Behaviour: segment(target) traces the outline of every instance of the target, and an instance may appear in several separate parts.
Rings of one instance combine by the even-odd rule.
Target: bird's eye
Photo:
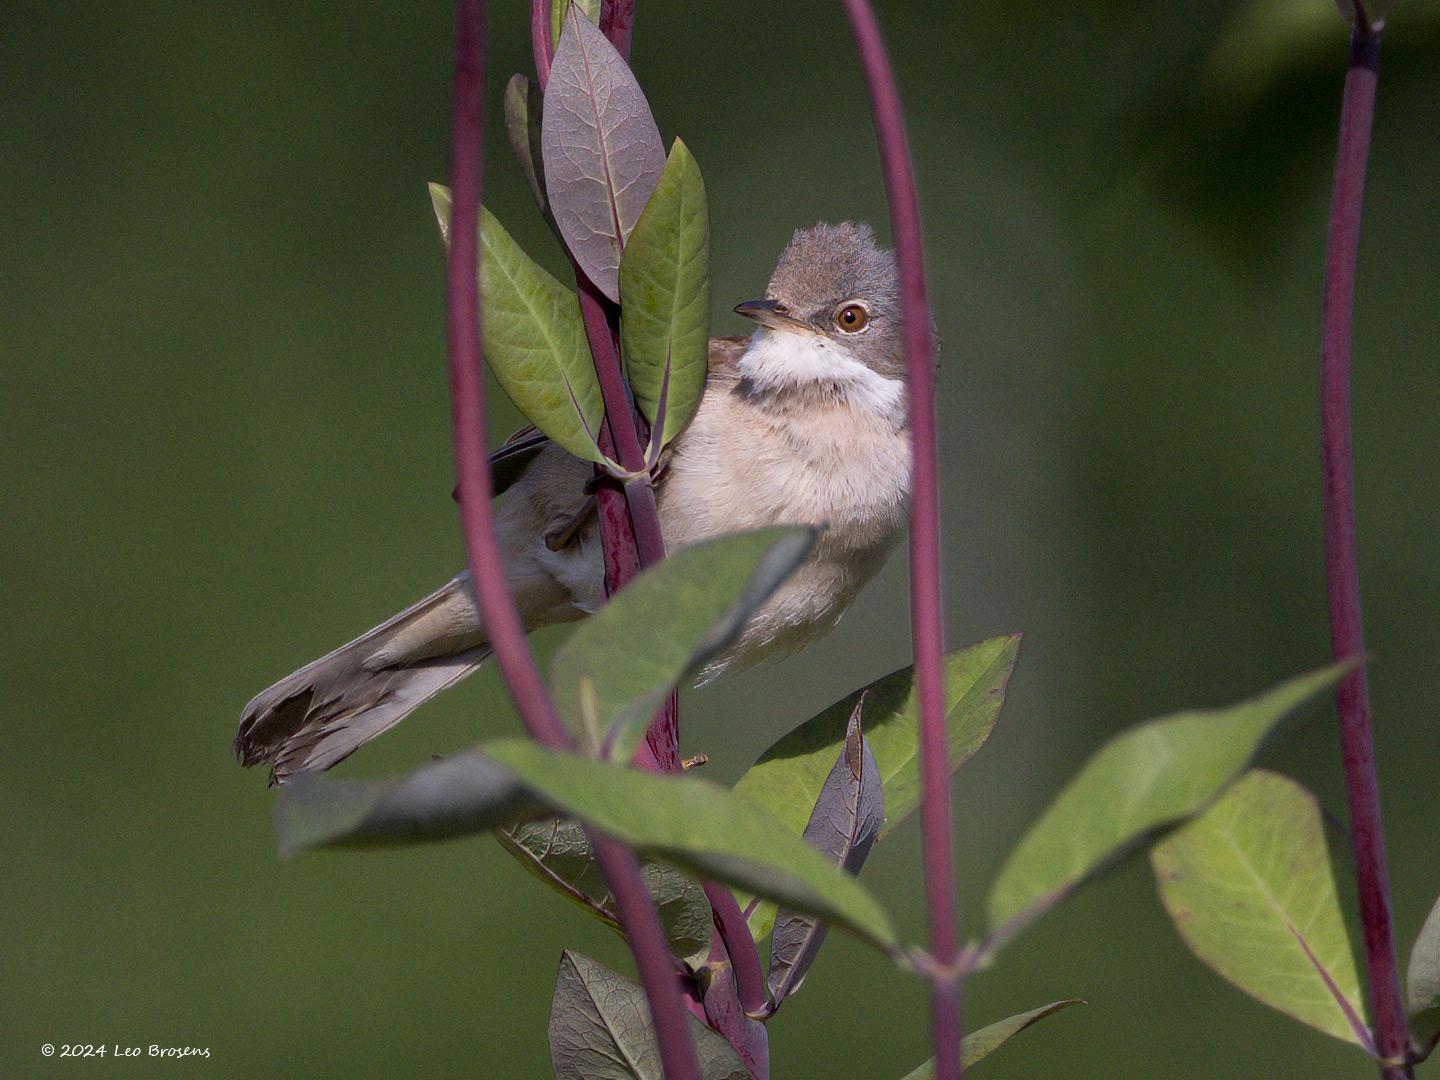
[[[846,305],[840,309],[835,317],[835,321],[840,330],[847,333],[857,333],[865,328],[869,320],[869,314],[865,307],[857,303]]]

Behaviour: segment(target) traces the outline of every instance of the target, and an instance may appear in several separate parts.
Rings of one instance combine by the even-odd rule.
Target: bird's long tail
[[[269,764],[272,784],[283,783],[297,772],[328,769],[411,713],[424,702],[476,669],[492,652],[479,628],[466,578],[463,574],[411,607],[345,645],[288,676],[256,696],[243,711],[233,748],[242,765]]]

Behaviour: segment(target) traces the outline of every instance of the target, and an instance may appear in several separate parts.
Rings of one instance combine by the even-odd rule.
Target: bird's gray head
[[[868,224],[847,222],[796,230],[780,257],[763,299],[739,304],[735,310],[763,326],[749,352],[751,375],[776,384],[785,373],[782,357],[790,357],[792,382],[815,381],[869,383],[876,387],[893,381],[896,395],[902,391],[904,374],[897,267],[893,253],[878,244]],[[880,380],[868,379],[853,367],[857,363]],[[772,355],[762,357],[757,354],[763,344]]]

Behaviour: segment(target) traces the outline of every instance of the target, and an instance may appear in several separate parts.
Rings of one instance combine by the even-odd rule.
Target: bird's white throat
[[[833,385],[853,406],[885,416],[897,415],[904,409],[904,387],[901,381],[883,376],[862,362],[840,344],[822,335],[762,328],[756,331],[737,364],[740,374],[762,390],[800,389],[810,385]]]

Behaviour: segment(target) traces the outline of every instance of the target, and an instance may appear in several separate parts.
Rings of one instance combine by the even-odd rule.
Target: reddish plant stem
[[[601,14],[599,27],[621,55],[628,61],[630,54],[634,20],[635,0],[602,0]]]
[[[736,988],[741,1006],[748,1015],[757,1017],[765,1014],[768,1003],[768,993],[758,956],[758,949],[749,931],[747,922],[730,890],[722,885],[704,881],[703,890],[711,905],[714,925],[729,957],[734,974]]]
[[[913,464],[910,515],[910,552],[912,632],[919,705],[919,735],[922,788],[921,820],[930,949],[939,973],[932,977],[931,1015],[936,1080],[954,1080],[962,1074],[961,1050],[962,1030],[955,887],[943,673],[943,626],[939,542],[938,458],[934,390],[934,340],[925,287],[922,232],[912,166],[900,100],[890,60],[869,0],[844,0],[870,98],[887,193],[890,220],[900,276],[902,317],[908,382]]]
[[[1336,660],[1357,659],[1363,662],[1337,686],[1336,699],[1363,933],[1370,1007],[1377,1049],[1383,1059],[1402,1060],[1409,1040],[1392,931],[1386,852],[1368,693],[1356,537],[1350,398],[1350,371],[1354,285],[1366,170],[1377,83],[1380,35],[1365,24],[1363,10],[1352,35],[1342,102],[1327,242],[1322,317],[1321,409],[1325,551],[1332,649]],[[1395,1078],[1412,1076],[1408,1066],[1382,1065],[1382,1077]]]
[[[631,472],[644,472],[646,467],[641,425],[624,382],[619,360],[618,309],[598,290],[572,259],[586,330],[607,411],[600,442],[601,451]],[[598,475],[597,506],[605,569],[605,588],[607,597],[625,585],[641,570],[665,556],[653,487],[647,478],[619,485],[605,475]],[[642,767],[664,771],[680,770],[677,696],[671,693],[647,731],[645,746],[636,761]],[[543,94],[548,78],[552,54],[549,26],[551,0],[531,0],[532,45],[539,87]],[[601,26],[622,56],[629,55],[634,2],[602,6]],[[543,34],[535,32],[540,25],[546,29]]]
[[[551,34],[551,0],[533,0],[531,7],[531,39],[538,84],[542,91],[548,79],[553,53],[553,46]]]
[[[459,509],[475,589],[496,659],[521,717],[536,741],[558,749],[569,749],[570,740],[541,681],[505,576],[503,558],[493,519],[491,478],[488,465],[478,297],[478,214],[483,142],[483,0],[457,0],[455,8],[455,67],[451,139],[452,237],[447,264],[447,332],[456,464],[461,495]],[[607,837],[590,832],[590,840],[611,891],[649,1002],[667,1080],[698,1080],[698,1069],[664,931],[633,852]]]

